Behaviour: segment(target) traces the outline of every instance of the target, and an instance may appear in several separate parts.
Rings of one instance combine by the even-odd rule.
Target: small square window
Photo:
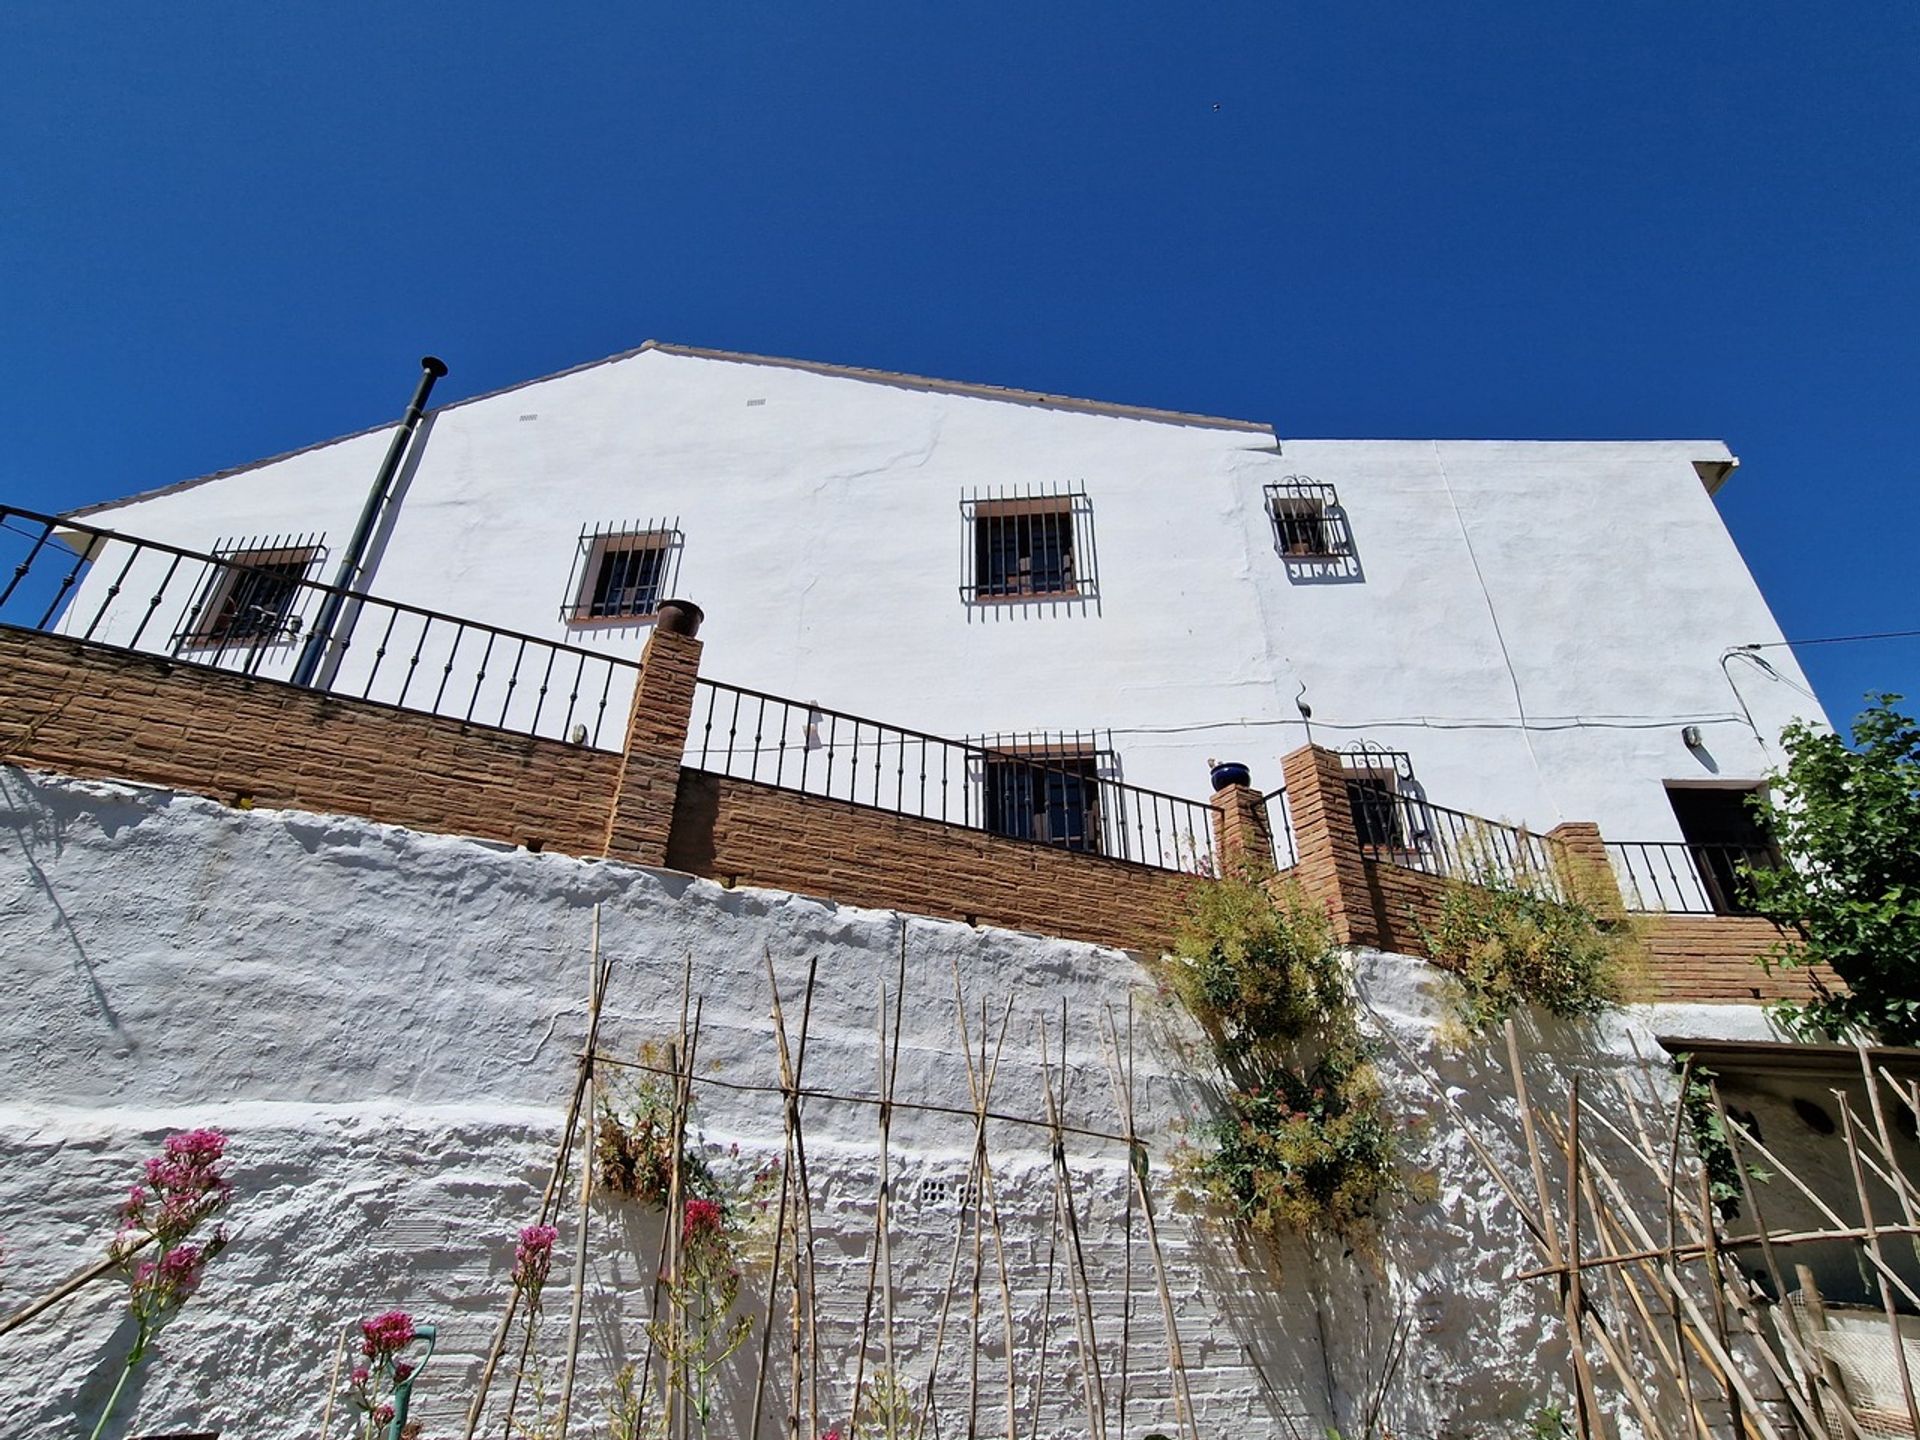
[[[1034,841],[1084,853],[1102,854],[1101,753],[1087,749],[1045,745],[990,750],[985,755],[983,816],[986,830],[1012,838]]]
[[[1090,511],[1083,493],[971,499],[962,503],[967,530],[965,556],[968,573],[962,587],[964,599],[977,602],[1079,599],[1092,595]]]
[[[582,532],[568,604],[562,608],[562,619],[574,624],[653,617],[662,601],[669,598],[681,541],[677,526],[652,526],[609,529],[596,527]]]
[[[1356,836],[1362,849],[1407,852],[1424,847],[1426,826],[1422,823],[1419,797],[1410,760],[1406,753],[1367,745],[1342,754],[1342,765]]]
[[[276,542],[238,546],[216,546],[215,553],[223,563],[216,572],[180,643],[197,648],[255,647],[294,638],[301,631],[300,601],[312,567],[325,553],[317,543],[305,540],[291,544]]]
[[[1332,486],[1291,476],[1285,481],[1266,486],[1268,511],[1274,529],[1276,546],[1282,557],[1290,561],[1338,560],[1353,553],[1344,515]]]

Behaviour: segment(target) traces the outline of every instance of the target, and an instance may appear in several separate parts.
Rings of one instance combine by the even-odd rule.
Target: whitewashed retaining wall
[[[908,987],[899,1095],[966,1105],[951,1018],[955,967],[972,1005],[1016,1003],[996,1106],[1039,1115],[1039,1019],[1068,1012],[1072,1120],[1105,1129],[1115,1121],[1096,1017],[1135,996],[1142,1122],[1150,1136],[1180,1327],[1204,1434],[1300,1436],[1355,1422],[1403,1314],[1412,1330],[1383,1415],[1400,1437],[1485,1435],[1529,1409],[1558,1379],[1549,1293],[1502,1280],[1528,1260],[1516,1225],[1446,1124],[1409,1137],[1417,1163],[1434,1167],[1439,1197],[1396,1218],[1377,1260],[1294,1247],[1274,1265],[1240,1248],[1229,1229],[1171,1192],[1172,1156],[1203,1097],[1167,1041],[1171,1021],[1131,957],[1097,947],[719,887],[686,877],[290,812],[232,811],[202,798],[0,769],[0,931],[11,984],[0,1022],[0,1223],[11,1254],[1,1294],[9,1309],[100,1253],[138,1161],[171,1129],[211,1123],[232,1132],[238,1238],[163,1343],[138,1399],[136,1433],[203,1427],[255,1438],[315,1434],[335,1326],[394,1304],[444,1327],[415,1409],[428,1437],[454,1434],[503,1293],[513,1234],[537,1206],[583,1027],[590,914],[602,905],[605,949],[617,959],[604,1041],[616,1053],[672,1031],[687,956],[703,1003],[701,1070],[735,1080],[773,1080],[764,954],[796,1000],[810,958],[820,962],[807,1079],[838,1091],[872,1092],[876,991],[907,941]],[[1120,1327],[1131,1330],[1126,1437],[1174,1431],[1150,1258],[1136,1226],[1129,1292],[1120,1151],[1070,1144],[1117,1426]],[[84,1435],[125,1347],[117,1289],[103,1283],[0,1341],[0,1411],[7,1436]],[[993,1127],[1024,1373],[1049,1345],[1040,1434],[1084,1434],[1064,1268],[1054,1269],[1052,1324],[1043,1328],[1052,1181],[1040,1132]],[[967,1126],[903,1114],[895,1120],[897,1345],[907,1377],[923,1379],[966,1166]],[[827,1285],[828,1418],[845,1419],[873,1217],[873,1111],[814,1104],[807,1123]],[[1370,955],[1360,967],[1365,989],[1511,1156],[1504,1078],[1485,1054],[1447,1055],[1433,1045],[1435,973],[1414,961]],[[640,1337],[652,1224],[610,1209],[594,1257],[587,1372],[593,1391]],[[1592,1083],[1662,1084],[1648,1016],[1541,1036],[1556,1052],[1536,1083],[1577,1068]],[[701,1105],[707,1138],[757,1155],[779,1144],[776,1106],[711,1091]],[[981,1427],[997,1433],[1002,1334],[990,1269]],[[1660,1028],[1756,1026],[1752,1011],[1658,1016]],[[948,1334],[946,1403],[965,1393],[959,1341]]]

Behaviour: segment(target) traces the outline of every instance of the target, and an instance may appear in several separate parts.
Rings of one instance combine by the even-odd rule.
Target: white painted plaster
[[[234,1436],[311,1436],[322,1404],[331,1326],[395,1304],[443,1325],[444,1342],[418,1403],[429,1436],[452,1434],[503,1292],[513,1230],[532,1218],[583,1030],[590,914],[597,903],[615,968],[603,1043],[616,1054],[672,1031],[688,957],[702,1006],[701,1073],[738,1081],[774,1079],[763,965],[770,955],[793,1002],[812,959],[820,965],[806,1078],[824,1089],[872,1094],[877,991],[908,944],[900,1097],[967,1105],[950,1015],[956,967],[971,1005],[1016,1004],[995,1108],[1039,1114],[1038,1025],[1067,1007],[1070,1122],[1106,1129],[1115,1122],[1097,1017],[1136,1005],[1140,1097],[1179,1321],[1204,1434],[1317,1436],[1328,1422],[1354,1426],[1401,1312],[1413,1329],[1383,1417],[1400,1436],[1479,1437],[1528,1410],[1559,1378],[1551,1293],[1504,1280],[1530,1260],[1516,1223],[1451,1127],[1409,1132],[1410,1164],[1433,1168],[1438,1198],[1402,1211],[1375,1261],[1295,1244],[1277,1258],[1252,1252],[1173,1184],[1175,1154],[1203,1100],[1179,1047],[1193,1038],[1156,999],[1148,973],[1117,950],[716,886],[687,877],[293,812],[242,811],[171,792],[0,770],[0,922],[13,982],[0,1024],[0,1224],[12,1251],[5,1296],[24,1299],[100,1253],[136,1164],[172,1128],[213,1123],[232,1132],[238,1239],[170,1332],[134,1411],[146,1431],[204,1424]],[[1104,1351],[1116,1356],[1126,1297],[1132,1295],[1129,1437],[1172,1428],[1150,1259],[1136,1227],[1129,1289],[1120,1149],[1069,1141]],[[8,1436],[66,1436],[101,1398],[123,1341],[114,1289],[101,1285],[0,1342],[0,1409]],[[842,1362],[826,1389],[844,1420],[873,1217],[874,1111],[816,1101],[806,1119],[828,1300],[822,1341]],[[967,1123],[901,1111],[894,1121],[895,1247],[903,1368],[923,1377],[956,1213],[918,1200],[920,1180],[964,1175]],[[1521,1165],[1502,1068],[1483,1050],[1450,1053],[1434,1039],[1442,1008],[1437,971],[1401,957],[1365,954],[1357,962],[1361,991],[1407,1045],[1434,1065],[1491,1146]],[[1021,1356],[1037,1361],[1047,1272],[1051,1177],[1042,1133],[997,1123],[990,1136],[1008,1232]],[[599,1212],[587,1350],[591,1393],[640,1336],[650,1224],[618,1209]],[[1591,1104],[1614,1087],[1668,1085],[1648,1018],[1629,1013],[1595,1026],[1537,1026],[1542,1095],[1579,1072]],[[1083,1434],[1063,1270],[1056,1270],[1041,1435]],[[711,1089],[701,1100],[707,1138],[762,1156],[779,1145],[778,1105]],[[1409,1076],[1389,1064],[1389,1080],[1410,1117],[1432,1108]],[[990,1284],[982,1338],[997,1357],[1001,1322]]]
[[[674,515],[686,535],[679,590],[708,609],[706,674],[739,684],[954,738],[1015,731],[1111,730],[1126,781],[1198,798],[1210,756],[1246,760],[1263,789],[1279,785],[1279,758],[1307,738],[1294,701],[1304,683],[1317,739],[1337,746],[1364,739],[1407,750],[1433,802],[1544,828],[1564,819],[1594,819],[1615,839],[1679,838],[1661,782],[1758,780],[1772,760],[1740,711],[1743,700],[1768,742],[1790,716],[1821,716],[1787,650],[1765,651],[1780,680],[1725,651],[1782,638],[1693,467],[1729,458],[1720,441],[1602,442],[1285,440],[1254,432],[1091,414],[653,350],[445,409],[435,415],[371,587],[383,596],[634,657],[644,628],[570,630],[559,619],[582,525]],[[323,529],[338,558],[387,437],[347,440],[88,518],[197,549],[223,537]],[[962,496],[974,487],[1083,485],[1092,502],[1099,596],[1073,605],[969,606],[961,601]],[[1264,508],[1264,485],[1300,474],[1338,487],[1364,579],[1336,585],[1289,577]],[[1685,724],[1701,727],[1703,754],[1682,744]]]

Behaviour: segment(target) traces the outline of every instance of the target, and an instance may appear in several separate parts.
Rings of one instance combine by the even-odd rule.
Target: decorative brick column
[[[1367,869],[1359,844],[1347,790],[1347,780],[1339,754],[1317,746],[1306,746],[1287,755],[1282,762],[1298,859],[1293,874],[1305,890],[1326,906],[1337,943],[1367,946],[1381,942]]]
[[[1561,883],[1567,894],[1603,916],[1619,915],[1624,908],[1617,877],[1611,865],[1599,827],[1592,822],[1572,821],[1555,826],[1545,837],[1550,843]]]
[[[691,631],[699,625],[697,609],[684,629],[670,628],[665,613],[647,642],[633,696],[626,747],[609,816],[605,849],[606,856],[652,866],[665,864],[702,647]]]
[[[1249,785],[1232,784],[1217,790],[1210,799],[1215,809],[1213,820],[1214,840],[1221,875],[1262,877],[1274,870],[1272,835],[1266,803],[1260,792]]]

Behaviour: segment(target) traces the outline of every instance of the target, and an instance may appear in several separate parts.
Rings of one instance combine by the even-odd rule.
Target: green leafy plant
[[[1538,1006],[1565,1018],[1597,1013],[1620,1003],[1637,940],[1627,927],[1606,923],[1579,899],[1556,899],[1488,877],[1484,883],[1453,883],[1446,890],[1437,922],[1423,933],[1430,957],[1453,972],[1456,983],[1455,1008],[1460,1022],[1477,1034],[1499,1024],[1522,1005]]]
[[[1279,1042],[1307,1037],[1346,1003],[1346,980],[1333,947],[1326,913],[1293,884],[1282,885],[1276,895],[1254,879],[1227,879],[1196,886],[1175,928],[1172,950],[1175,963],[1170,971],[1173,988],[1225,1057],[1234,1058]]]
[[[1712,1083],[1716,1077],[1713,1071],[1697,1068],[1685,1072],[1686,1082],[1681,1095],[1682,1117],[1693,1139],[1707,1178],[1709,1197],[1723,1220],[1733,1220],[1739,1216],[1743,1192],[1740,1168],[1730,1141],[1721,1108],[1716,1104]],[[1772,1179],[1772,1173],[1757,1165],[1747,1166],[1747,1177],[1761,1183]],[[1685,1066],[1685,1056],[1677,1057],[1676,1063]]]
[[[1843,992],[1810,975],[1817,998],[1806,1003],[1778,1002],[1774,1011],[1792,1032],[1808,1037],[1824,1034],[1846,1039],[1876,1035],[1887,1045],[1920,1045],[1920,987],[1914,980],[1914,956],[1920,953],[1920,726],[1896,708],[1901,696],[1882,693],[1854,722],[1852,747],[1830,732],[1797,722],[1782,734],[1788,762],[1774,777],[1773,794],[1758,802],[1785,862],[1780,868],[1746,870],[1750,908],[1788,930],[1791,936],[1763,957],[1763,964],[1793,968],[1827,966],[1846,984]]]
[[[1358,1244],[1370,1238],[1381,1214],[1405,1188],[1398,1170],[1394,1123],[1382,1087],[1361,1040],[1350,989],[1325,913],[1294,885],[1248,876],[1197,885],[1177,921],[1165,971],[1170,988],[1202,1026],[1224,1081],[1221,1108],[1200,1132],[1210,1143],[1190,1165],[1207,1193],[1256,1233],[1272,1241],[1286,1234],[1319,1234]]]
[[[1265,1068],[1261,1082],[1230,1091],[1225,1112],[1209,1126],[1215,1149],[1201,1164],[1211,1192],[1257,1232],[1266,1235],[1323,1232],[1351,1240],[1369,1234],[1386,1199],[1401,1189],[1392,1124],[1378,1075],[1356,1043],[1347,1040],[1330,1048],[1305,1072],[1278,1065]]]

